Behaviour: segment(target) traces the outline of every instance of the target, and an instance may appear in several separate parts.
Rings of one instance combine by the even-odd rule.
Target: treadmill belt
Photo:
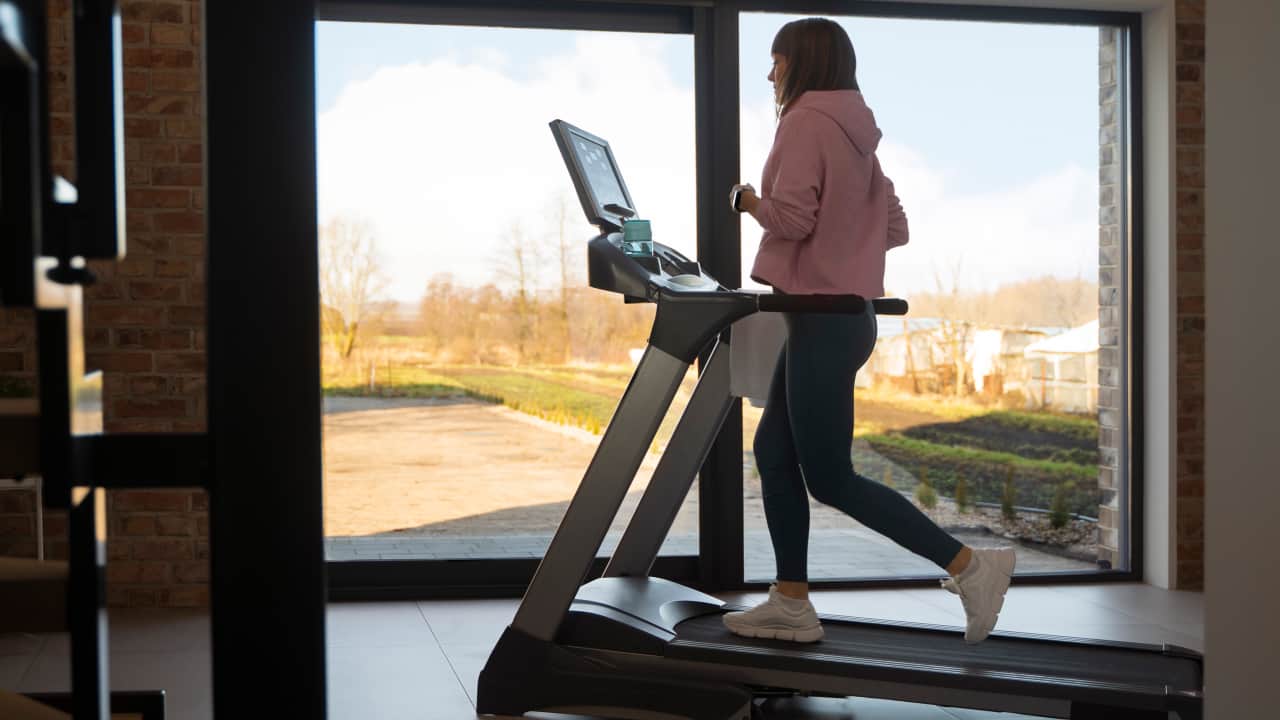
[[[725,654],[733,645],[755,659],[747,662],[758,667],[812,672],[825,665],[832,674],[840,674],[840,667],[884,667],[1010,681],[1070,683],[1078,686],[1109,687],[1162,695],[1168,692],[1199,691],[1202,687],[1200,658],[1163,653],[1158,646],[1125,646],[996,633],[978,645],[965,644],[960,633],[929,626],[912,627],[878,623],[824,619],[825,637],[820,643],[806,644],[738,637],[725,630],[719,613],[692,618],[676,626],[677,638],[671,643],[670,655],[692,658],[700,654]]]

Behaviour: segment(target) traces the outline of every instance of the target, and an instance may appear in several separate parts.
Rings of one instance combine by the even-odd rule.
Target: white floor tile
[[[382,720],[455,720],[474,716],[474,708],[440,649],[434,646],[332,647],[328,649],[328,717],[332,720],[367,720],[371,718]]]
[[[331,648],[346,647],[380,647],[426,645],[435,645],[435,640],[416,602],[396,602],[380,603],[371,602],[367,603],[333,603],[326,607],[326,645]]]

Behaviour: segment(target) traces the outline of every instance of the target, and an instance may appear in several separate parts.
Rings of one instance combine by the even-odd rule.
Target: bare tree
[[[579,254],[576,250],[579,246],[578,239],[567,237],[568,218],[572,208],[568,194],[560,193],[553,202],[552,219],[556,235],[555,245],[559,267],[559,292],[557,312],[557,318],[561,340],[561,362],[566,362],[571,358],[572,352],[569,327],[569,301],[571,289],[576,286],[578,274],[576,270]]]
[[[377,253],[377,240],[371,223],[362,219],[339,216],[323,226],[320,233],[320,271],[323,330],[341,359],[349,358],[365,328],[378,318],[384,307],[378,301],[388,282]]]
[[[935,282],[937,289],[936,300],[945,362],[950,366],[954,376],[953,393],[958,396],[964,394],[966,383],[966,369],[965,354],[973,324],[966,319],[969,314],[964,306],[965,300],[959,289],[962,267],[962,259],[958,259],[952,269],[948,288],[944,283],[941,274],[935,269]]]
[[[522,224],[518,221],[513,221],[501,239],[500,252],[499,276],[509,284],[513,292],[512,324],[518,362],[523,361],[528,355],[535,330],[537,281],[542,258],[538,247],[530,241]]]

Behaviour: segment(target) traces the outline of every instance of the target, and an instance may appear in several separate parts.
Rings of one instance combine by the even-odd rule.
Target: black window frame
[[[721,191],[740,179],[738,34],[740,12],[751,12],[1103,26],[1123,28],[1122,78],[1127,92],[1125,132],[1128,155],[1125,321],[1127,441],[1125,454],[1128,565],[1127,569],[1017,575],[1016,584],[1035,584],[1141,580],[1143,569],[1142,267],[1141,14],[1064,9],[836,0],[616,0],[524,2],[513,0],[434,2],[427,0],[386,0],[379,2],[324,0],[317,2],[307,38],[313,41],[315,21],[349,21],[691,34],[694,38],[698,257],[708,271],[733,287],[740,283],[741,240],[738,216],[726,208]],[[654,573],[709,591],[759,590],[765,584],[745,582],[743,560],[741,402],[736,401],[700,475],[699,555],[660,557]],[[438,597],[519,597],[537,567],[537,559],[474,558],[453,560],[327,561],[323,567],[330,600],[419,599]],[[275,277],[280,296],[294,301],[276,304],[267,313],[292,327],[315,313],[303,300],[314,296],[314,282],[291,273]],[[243,278],[210,272],[210,326],[230,326],[246,307],[226,300]],[[935,577],[903,577],[814,581],[815,588],[917,587],[937,582]],[[272,188],[295,207],[315,207],[314,171]],[[319,342],[308,333],[280,351],[303,367],[315,366]],[[285,97],[272,97],[272,105],[301,104],[288,114],[296,122],[315,113],[314,86]],[[221,158],[221,166],[239,165],[246,173],[258,138],[241,135],[243,152]],[[320,476],[301,480],[304,507],[319,505]],[[213,139],[228,136],[221,116],[210,113],[208,136]],[[232,354],[243,339],[219,334],[222,358]],[[293,67],[291,76],[314,78],[314,54],[304,68]],[[321,439],[318,431],[304,449],[307,457],[319,457]],[[224,388],[211,366],[211,399]],[[302,418],[302,427],[319,427],[319,416]],[[318,259],[308,256],[300,267],[314,267]],[[266,91],[258,87],[247,90],[246,98]],[[314,131],[309,164],[314,169]],[[211,426],[217,409],[211,400]],[[218,215],[211,198],[211,217]],[[234,554],[249,556],[248,547]],[[306,153],[293,158],[305,163]],[[271,316],[259,320],[269,327]]]

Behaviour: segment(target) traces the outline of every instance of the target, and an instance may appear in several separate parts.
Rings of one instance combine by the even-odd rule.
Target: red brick
[[[1180,145],[1203,145],[1205,141],[1205,131],[1203,127],[1185,127],[1179,126],[1177,129],[1177,143]]]
[[[8,372],[21,371],[25,369],[24,356],[23,352],[0,352],[0,371]]]
[[[186,23],[188,18],[186,3],[171,1],[165,2],[132,0],[121,4],[121,15],[123,19],[142,21],[176,23]]]
[[[161,490],[120,490],[113,494],[113,508],[117,511],[183,512],[188,510],[190,492]]]
[[[153,262],[152,258],[141,254],[133,254],[126,257],[125,260],[115,265],[115,274],[121,278],[134,278],[147,277],[152,274]]]
[[[192,331],[184,329],[156,329],[131,329],[118,331],[117,342],[120,347],[136,348],[154,350],[175,350],[190,349],[192,345]]]
[[[206,353],[186,352],[166,352],[164,353],[156,353],[156,360],[157,370],[163,372],[204,372],[206,368]]]
[[[72,112],[72,102],[70,90],[55,90],[50,92],[49,97],[49,104],[50,112],[55,113],[68,114]]]
[[[175,579],[178,583],[193,584],[209,582],[209,564],[205,561],[194,561],[192,562],[184,562],[174,563],[173,567]]]
[[[118,306],[90,306],[87,311],[87,324],[93,326],[160,326],[164,308],[152,306],[132,305],[120,305]]]
[[[148,185],[150,181],[150,172],[146,167],[134,165],[126,167],[126,183],[128,187],[144,185]],[[129,222],[133,221],[134,215],[129,215]],[[143,220],[147,220],[146,216],[142,216]],[[148,225],[144,221],[143,226]]]
[[[134,300],[149,301],[178,302],[182,300],[182,287],[179,283],[147,281],[133,281],[129,283],[130,298]]]
[[[193,101],[191,97],[177,96],[156,96],[145,98],[141,106],[131,111],[127,107],[125,112],[136,112],[149,115],[190,115],[193,107]]]
[[[188,49],[166,48],[150,48],[147,66],[154,68],[195,68],[195,56],[193,51]]]
[[[209,524],[207,515],[201,515],[196,517],[196,533],[197,537],[208,537],[209,531]]]
[[[166,538],[164,539],[150,539],[137,541],[133,547],[133,558],[140,560],[193,560],[193,552],[192,543],[189,539],[175,538]]]
[[[152,370],[152,354],[145,352],[109,352],[94,352],[86,353],[85,366],[91,370],[102,370],[108,372],[120,372],[124,373],[139,372],[147,372]]]
[[[136,376],[128,378],[128,394],[135,396],[152,396],[169,394],[169,390],[167,378],[160,376]]]
[[[152,181],[154,185],[173,186],[195,187],[203,185],[203,171],[201,167],[183,166],[160,166],[154,168],[152,172]]]
[[[207,540],[196,540],[194,544],[195,555],[195,559],[208,559],[210,551],[210,542]]]
[[[204,491],[194,491],[191,495],[191,509],[197,511],[207,511],[209,506],[208,501],[208,494]]]
[[[114,404],[117,418],[170,418],[187,416],[187,401],[183,399],[134,398],[117,400]]]
[[[158,607],[158,591],[151,589],[128,588],[126,591],[126,604],[130,607]]]
[[[165,133],[166,137],[174,138],[195,139],[201,138],[203,134],[203,128],[202,123],[199,119],[191,118],[172,118],[166,118],[164,123]]]
[[[129,541],[114,537],[109,537],[107,545],[107,554],[108,560],[112,562],[131,559],[131,545]]]
[[[168,324],[172,326],[189,326],[204,327],[206,323],[206,313],[204,305],[187,305],[183,306],[168,306]]]
[[[189,260],[157,259],[154,268],[155,276],[167,278],[191,278],[194,274],[195,265]]]
[[[138,208],[187,208],[190,204],[190,191],[182,189],[165,189],[137,188],[128,191],[127,202],[129,207]],[[130,238],[132,250],[132,238]]]
[[[201,143],[178,143],[178,153],[179,161],[183,163],[203,163],[203,148]]]
[[[142,162],[149,164],[166,164],[176,162],[177,156],[175,147],[171,142],[165,141],[147,141],[142,144]]]
[[[203,256],[205,252],[204,238],[182,237],[173,239],[174,249],[178,255],[187,256]],[[196,192],[197,196],[203,194]]]
[[[151,74],[143,70],[125,70],[123,73],[123,90],[127,92],[146,92],[149,88],[150,84]]]
[[[198,92],[200,88],[200,74],[196,71],[164,71],[158,70],[152,72],[150,76],[151,88],[157,91],[169,91]]]
[[[121,520],[118,533],[123,536],[146,536],[148,537],[156,535],[157,525],[155,516],[143,515],[129,516],[121,518]]]
[[[174,212],[156,213],[153,217],[155,229],[162,232],[185,233],[202,233],[205,229],[205,219],[202,212],[194,212],[178,211]]]
[[[1205,0],[1177,0],[1175,17],[1177,22],[1192,21],[1203,21],[1205,18]]]
[[[193,534],[195,524],[193,518],[186,514],[170,514],[157,516],[157,521],[159,532],[158,534],[162,536],[178,536],[187,537]]]
[[[190,33],[188,28],[182,25],[162,23],[153,23],[150,28],[151,32],[151,41],[153,45],[173,45],[190,46]]]
[[[143,233],[129,235],[128,242],[129,258],[137,257],[139,253],[152,254],[169,254],[172,241],[166,236],[161,236]]]
[[[209,589],[207,585],[185,585],[161,590],[159,602],[162,607],[173,608],[200,607],[207,607],[209,603]]]
[[[122,561],[107,564],[107,583],[120,584],[164,585],[170,583],[170,563],[161,562]]]

